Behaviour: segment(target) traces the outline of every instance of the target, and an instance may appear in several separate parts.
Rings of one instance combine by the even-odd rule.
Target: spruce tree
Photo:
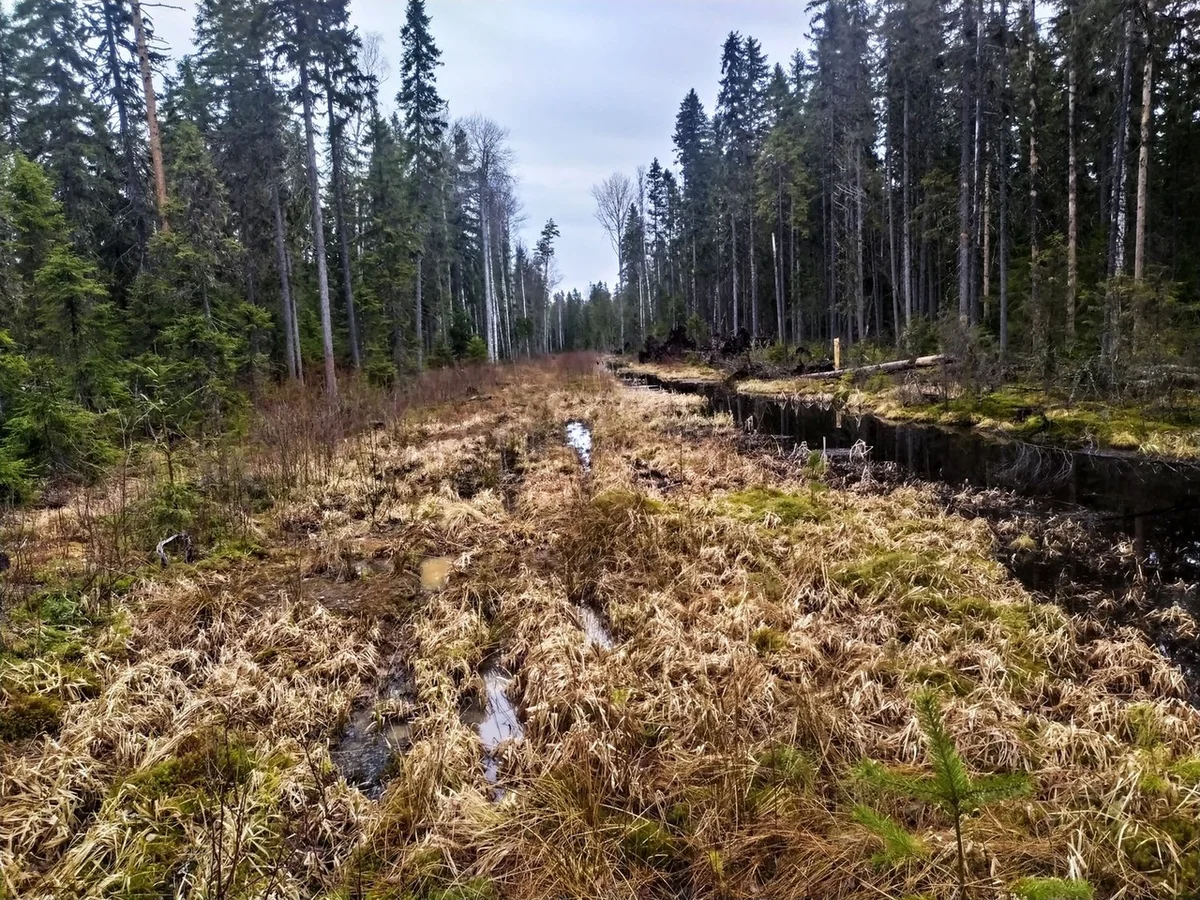
[[[418,368],[421,362],[425,339],[423,284],[424,258],[443,157],[441,149],[446,127],[444,105],[436,89],[436,69],[440,64],[440,52],[433,39],[424,0],[409,0],[405,24],[401,30],[403,54],[401,61],[401,86],[396,98],[403,115],[403,135],[411,155],[418,234],[416,253],[416,288],[414,304]]]
[[[80,245],[98,249],[107,239],[111,228],[110,211],[119,205],[107,113],[92,97],[91,87],[97,76],[88,45],[87,27],[78,5],[69,0],[19,0],[14,9],[15,43],[20,49],[15,68],[19,86],[19,103],[23,117],[18,129],[18,143],[27,156],[42,163],[55,184],[55,190]]]

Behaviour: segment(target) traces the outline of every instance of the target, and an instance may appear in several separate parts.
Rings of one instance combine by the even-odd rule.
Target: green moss
[[[1157,711],[1153,705],[1146,703],[1136,703],[1128,706],[1125,711],[1125,721],[1128,737],[1135,746],[1145,750],[1152,750],[1163,743],[1163,736]]]
[[[133,791],[147,798],[160,799],[185,794],[217,784],[239,785],[244,783],[259,763],[239,737],[228,737],[212,732],[202,732],[190,738],[181,748],[182,752],[145,769],[135,772],[117,786],[117,790]]]
[[[798,792],[806,791],[813,783],[816,771],[812,760],[801,750],[791,745],[781,744],[771,748],[757,758],[753,782],[755,787],[786,787]]]
[[[952,671],[944,667],[933,665],[922,665],[908,673],[908,678],[914,685],[947,690],[957,696],[966,697],[975,690],[976,684],[972,679],[961,673]]]
[[[655,868],[667,868],[675,861],[680,852],[676,839],[662,823],[648,817],[623,815],[616,816],[622,831],[621,848],[626,855]]]
[[[592,501],[593,507],[607,518],[611,518],[630,513],[652,514],[662,512],[666,505],[643,494],[620,488],[611,488],[597,495]]]
[[[490,900],[498,896],[492,882],[485,877],[477,876],[460,883],[441,887],[431,887],[417,895],[422,900]]]
[[[1123,844],[1127,848],[1127,858],[1133,867],[1144,873],[1160,876],[1182,885],[1194,885],[1200,882],[1200,824],[1194,816],[1177,814],[1156,821],[1152,827],[1139,828],[1134,832],[1126,831],[1127,836]]]
[[[6,695],[4,706],[0,707],[0,741],[17,741],[45,734],[57,734],[63,703],[56,698],[40,694],[29,694],[13,693]]]
[[[907,594],[915,588],[924,588],[939,592],[955,591],[962,586],[963,578],[948,567],[943,559],[930,553],[896,550],[880,550],[836,568],[830,576],[833,581],[862,597],[876,599],[893,594]]]
[[[726,499],[738,517],[751,521],[762,521],[769,516],[784,526],[806,521],[822,521],[828,517],[829,511],[819,498],[816,489],[806,494],[790,494],[771,487],[755,487],[728,495]]]
[[[778,653],[787,647],[787,635],[767,626],[762,626],[754,631],[751,637],[751,642],[758,654],[764,656]]]
[[[1014,884],[1011,889],[1012,893],[1021,900],[1091,900],[1093,893],[1092,885],[1082,880],[1051,877],[1049,878],[1024,878]]]
[[[1182,787],[1191,788],[1200,786],[1200,755],[1193,755],[1173,762],[1169,768],[1169,775]]]

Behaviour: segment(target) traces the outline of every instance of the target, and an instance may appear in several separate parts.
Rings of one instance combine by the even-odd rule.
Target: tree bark
[[[731,211],[730,218],[732,249],[731,257],[732,269],[732,329],[735,335],[739,329],[739,300],[737,254],[736,227],[734,216]]]
[[[969,315],[972,326],[980,322],[979,285],[978,269],[979,263],[978,251],[982,229],[982,207],[981,164],[985,139],[983,128],[983,96],[984,92],[983,63],[984,46],[983,7],[982,0],[977,0],[974,24],[976,41],[974,79],[974,123],[972,181],[972,211],[971,242],[969,256]]]
[[[960,123],[958,221],[959,226],[957,262],[958,276],[958,313],[960,324],[968,325],[970,312],[970,270],[969,266],[970,248],[971,148],[971,81],[970,66],[964,57],[960,82]],[[962,29],[964,50],[971,45],[972,39],[973,0],[962,0]]]
[[[334,197],[335,223],[338,235],[339,249],[339,259],[347,316],[352,365],[357,371],[361,366],[360,345],[354,299],[349,240],[347,235],[344,211],[344,181],[342,173],[342,151],[341,128],[335,117],[335,108],[330,68],[326,62],[327,98],[327,110],[331,156],[331,179]],[[418,353],[418,366],[421,357]]]
[[[1007,0],[1001,0],[1001,32],[1003,37],[1001,51],[1001,96],[999,120],[997,129],[998,217],[998,257],[999,347],[1001,359],[1006,357],[1008,346],[1008,230],[1007,218],[1009,165],[1006,142],[1009,80],[1008,11]]]
[[[423,370],[424,354],[424,325],[423,280],[423,253],[418,253],[416,257],[416,274],[414,312],[414,325],[416,352],[416,366],[418,371]]]
[[[1041,310],[1039,288],[1038,258],[1039,254],[1038,223],[1038,193],[1037,102],[1036,53],[1037,34],[1036,11],[1036,0],[1030,0],[1028,18],[1029,130],[1029,169],[1030,275],[1030,305],[1033,339],[1039,350],[1046,350],[1046,322]]]
[[[904,324],[906,331],[910,331],[912,326],[913,300],[913,271],[911,225],[911,199],[910,128],[910,103],[908,82],[906,76],[904,85],[902,141],[902,238],[903,272],[902,283],[904,299]]]
[[[1077,33],[1075,0],[1071,0],[1069,11],[1070,20],[1069,43],[1067,51],[1068,81],[1068,181],[1067,266],[1066,319],[1066,334],[1068,342],[1073,342],[1075,334],[1075,318],[1078,284],[1078,254],[1077,149],[1076,126],[1077,84]]]
[[[890,136],[886,140],[885,163],[885,189],[887,193],[886,208],[886,224],[888,236],[888,248],[893,321],[893,334],[895,346],[899,348],[901,336],[900,319],[900,289],[898,281],[898,264],[896,252],[896,244],[894,200],[892,144]]]
[[[314,116],[307,59],[299,64],[299,76],[307,154],[308,182],[311,198],[314,253],[316,259],[323,342],[324,366],[326,393],[331,401],[337,397],[336,369],[334,353],[323,217],[321,206],[315,142]]]
[[[854,221],[855,225],[855,276],[856,314],[859,340],[863,341],[867,337],[865,317],[864,243],[863,226],[863,196],[865,192],[862,183],[862,147],[856,139],[854,148],[855,194]]]
[[[1131,11],[1126,11],[1124,32],[1122,90],[1118,104],[1113,153],[1111,220],[1110,231],[1110,276],[1118,276],[1124,273],[1126,224],[1126,149],[1128,141],[1128,129],[1132,71],[1132,35],[1133,19]]]
[[[286,357],[289,377],[294,380],[302,380],[299,362],[298,348],[295,343],[295,325],[285,240],[285,228],[279,195],[278,184],[272,181],[271,196],[275,226],[274,231],[276,255],[280,278],[282,312],[285,335]]]
[[[753,340],[757,342],[759,335],[759,313],[757,297],[757,272],[755,246],[755,216],[752,209],[748,217],[748,234],[749,240],[748,249],[750,268],[750,292],[749,301],[751,317],[751,333]]]
[[[170,231],[166,213],[168,198],[162,149],[156,107],[156,99],[144,26],[141,14],[140,0],[129,0],[145,100],[149,143],[156,194],[157,210],[161,229],[164,233]]]
[[[1148,205],[1148,181],[1150,134],[1153,93],[1153,51],[1152,32],[1154,9],[1154,0],[1146,0],[1146,26],[1145,57],[1143,70],[1142,103],[1139,138],[1139,150],[1137,184],[1134,267],[1133,276],[1136,283],[1144,280]]]

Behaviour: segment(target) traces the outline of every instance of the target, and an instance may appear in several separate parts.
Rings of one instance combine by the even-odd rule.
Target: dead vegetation
[[[116,560],[122,590],[43,616],[46,567],[89,568],[85,541],[66,564],[45,548],[27,551],[25,597],[44,597],[36,617],[14,601],[4,626],[3,721],[14,721],[14,698],[51,697],[54,722],[0,737],[0,896],[451,898],[954,896],[963,884],[972,897],[1086,896],[1183,897],[1200,889],[1200,714],[1186,702],[1181,674],[1132,629],[1101,632],[1029,597],[997,562],[988,525],[944,513],[929,492],[910,487],[870,493],[829,487],[816,469],[783,468],[738,451],[731,422],[701,415],[701,399],[620,388],[587,359],[501,370],[482,383],[415,402],[362,403],[321,431],[316,406],[269,406],[226,477],[270,498],[201,541],[202,558],[161,571]],[[396,750],[378,801],[345,781],[331,753],[363,709],[382,726],[403,719],[407,744]],[[484,668],[511,672],[508,694],[522,718],[523,739],[500,746],[497,801],[470,713],[485,697]],[[930,783],[958,758],[972,787],[1020,782],[1022,791],[956,805],[900,786]],[[592,427],[591,475],[585,478],[563,431],[572,419]],[[575,609],[594,609],[613,632],[611,649],[587,640]],[[393,672],[405,672],[402,702],[384,689]]]

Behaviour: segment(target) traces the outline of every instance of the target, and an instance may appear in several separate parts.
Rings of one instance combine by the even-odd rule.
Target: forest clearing
[[[471,2],[300,0],[0,0],[0,900],[675,900],[1200,900],[1200,6],[1196,0],[708,0],[704,3]]]
[[[13,564],[5,574],[0,859],[6,896],[385,897],[953,897],[1188,897],[1200,884],[1200,717],[1183,674],[1138,631],[1090,614],[1073,615],[1028,593],[1002,563],[1004,546],[985,519],[950,512],[929,486],[839,476],[835,467],[749,441],[728,415],[708,415],[701,398],[623,386],[588,356],[432,374],[406,400],[347,388],[342,419],[292,393],[262,408],[246,441],[177,461],[173,485],[149,448],[102,488],[81,490],[60,508],[10,516],[3,537]],[[160,564],[149,548],[185,524],[195,552]],[[1052,541],[1048,533],[1013,535],[1013,546]],[[1158,615],[1189,621],[1178,603]]]

